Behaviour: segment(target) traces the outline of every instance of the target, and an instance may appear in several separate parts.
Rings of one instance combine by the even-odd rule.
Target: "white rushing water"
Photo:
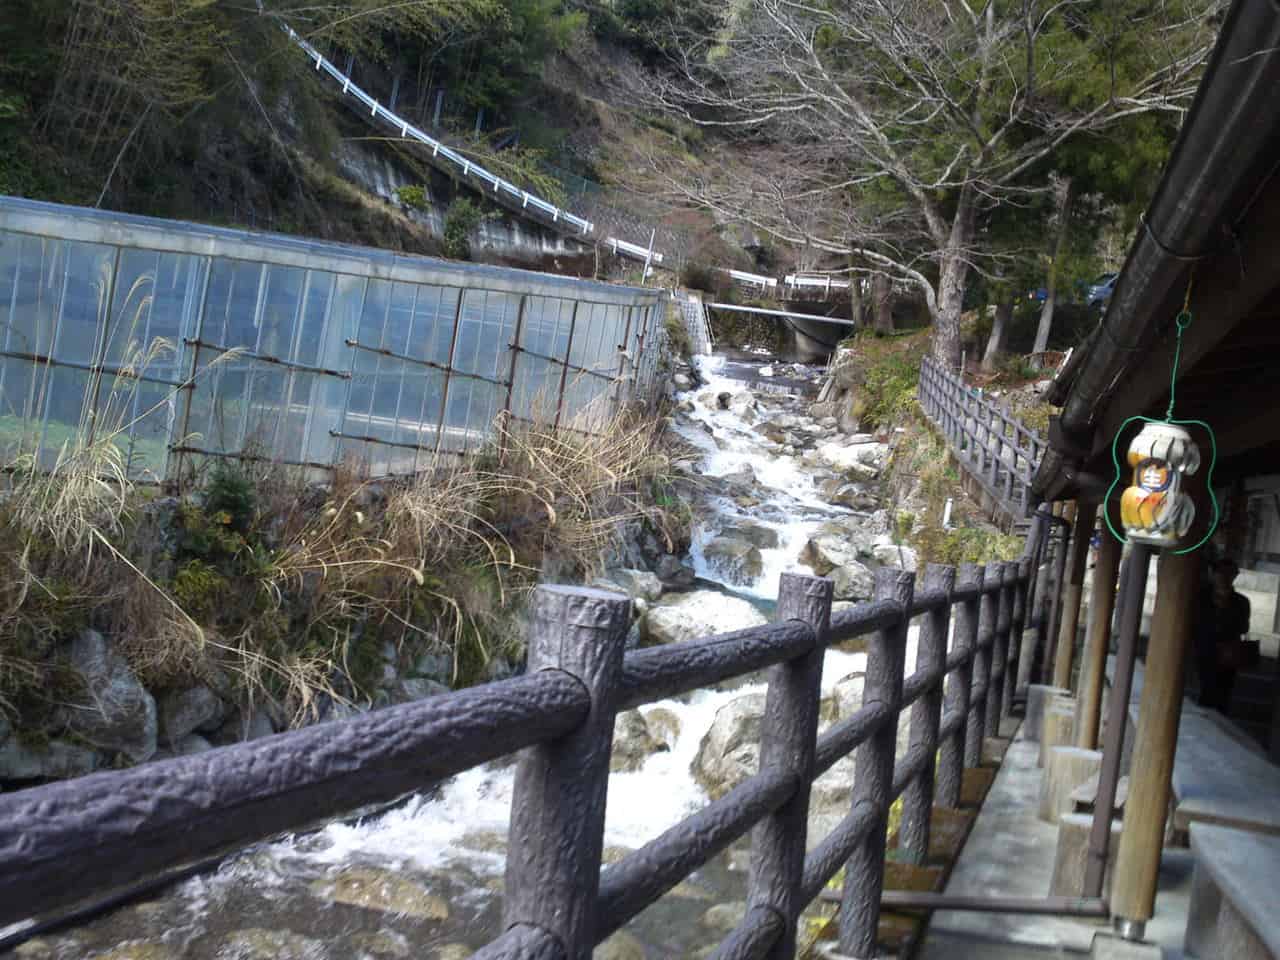
[[[687,422],[677,421],[673,429],[703,453],[701,472],[706,477],[725,477],[749,468],[755,476],[762,502],[759,507],[741,508],[729,497],[714,498],[716,518],[696,524],[690,552],[697,577],[758,599],[776,599],[779,576],[785,572],[812,572],[798,564],[800,552],[816,526],[833,517],[850,513],[823,500],[815,486],[813,470],[797,456],[770,449],[769,442],[734,410],[717,409],[699,399],[724,393],[739,395],[749,390],[745,382],[724,375],[726,359],[717,355],[694,358],[704,384],[679,396],[693,405]],[[750,585],[730,583],[704,554],[705,544],[719,533],[720,521],[738,518],[777,531],[779,546],[761,549],[762,574]]]
[[[466,842],[469,836],[507,832],[513,777],[511,766],[472,769],[452,779],[431,798],[419,797],[393,811],[356,824],[331,824],[304,845],[290,846],[289,853],[329,864],[374,860],[432,869],[463,859],[475,872],[501,873],[505,859],[501,852],[473,850]],[[780,547],[761,551],[765,568],[755,584],[733,590],[775,600],[779,573],[799,568],[796,559],[812,528],[841,510],[821,502],[805,467],[798,458],[768,452],[764,438],[732,410],[712,410],[695,401],[694,419],[710,427],[711,435],[695,424],[678,424],[676,430],[705,453],[701,469],[706,476],[721,476],[750,466],[767,496],[762,509],[745,512],[724,497],[719,506],[728,513],[741,514],[779,531]],[[661,707],[677,717],[680,731],[671,750],[651,755],[639,770],[611,775],[606,816],[606,844],[636,848],[706,804],[708,798],[689,772],[702,739],[721,707],[744,694],[765,691],[761,684],[724,691],[699,691],[686,698],[662,701],[642,709],[645,713]],[[707,391],[741,393],[745,383],[722,376],[723,358],[703,357],[699,368],[706,383],[681,399],[691,399]],[[823,683],[826,693],[839,679],[864,668],[865,655],[830,651],[824,665]],[[699,549],[712,530],[699,529],[692,552],[698,576],[719,583],[717,572],[708,566]],[[761,520],[757,514],[776,516],[777,520]]]

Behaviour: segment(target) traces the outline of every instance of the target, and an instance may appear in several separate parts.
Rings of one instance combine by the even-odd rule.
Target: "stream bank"
[[[419,957],[459,960],[501,931],[501,896],[513,768],[509,762],[472,770],[382,813],[253,848],[145,902],[122,907],[81,927],[28,942],[19,957],[105,960],[221,960]],[[689,563],[659,561],[657,571],[627,565],[605,572],[600,583],[631,594],[638,610],[634,643],[663,643],[766,621],[782,571],[815,572],[833,577],[843,604],[868,597],[876,564],[915,565],[914,553],[893,543],[890,518],[878,499],[888,447],[875,436],[842,434],[835,423],[811,417],[808,394],[820,371],[801,368],[738,367],[710,357],[685,376],[671,427],[688,445],[675,465],[695,486]],[[618,717],[606,822],[606,861],[616,861],[756,770],[765,690],[762,676],[654,704]],[[597,950],[596,957],[627,960],[701,956],[737,923],[746,894],[746,840],[702,868]],[[866,656],[855,646],[827,653],[822,677],[824,727],[859,708]],[[815,784],[809,842],[820,838],[848,809],[853,762],[844,760]],[[914,631],[905,669],[914,670]]]

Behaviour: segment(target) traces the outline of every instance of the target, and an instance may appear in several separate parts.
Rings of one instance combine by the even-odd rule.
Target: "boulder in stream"
[[[763,571],[763,561],[759,548],[746,540],[727,536],[717,536],[703,545],[703,554],[709,566],[731,583],[742,586],[750,586],[758,580]]]
[[[874,558],[883,566],[899,569],[908,572],[916,572],[918,564],[918,557],[916,552],[912,547],[895,544],[881,544],[873,548]]]
[[[761,726],[765,710],[766,694],[752,693],[736,697],[718,710],[710,728],[704,736],[691,767],[691,773],[712,799],[719,799],[758,770]]]
[[[644,632],[647,645],[655,645],[697,639],[717,634],[765,624],[769,620],[748,601],[712,590],[697,590],[666,598],[651,607],[644,620]]]
[[[857,561],[832,568],[826,575],[834,582],[833,595],[836,600],[865,600],[873,597],[875,576],[872,570]]]
[[[666,743],[655,738],[649,728],[646,718],[639,710],[634,709],[621,712],[616,716],[613,736],[610,766],[610,772],[629,772],[639,770],[650,755],[670,749]]]

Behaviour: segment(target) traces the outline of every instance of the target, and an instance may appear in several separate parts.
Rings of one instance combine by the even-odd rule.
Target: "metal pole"
[[[1127,575],[1123,575],[1124,592],[1120,599],[1120,618],[1115,676],[1110,695],[1102,763],[1087,856],[1083,893],[1087,897],[1101,896],[1110,839],[1110,830],[1119,775],[1138,637],[1152,548],[1141,544],[1133,544],[1126,562]]]
[[[881,901],[882,908],[894,910],[954,910],[958,911],[1105,918],[1110,915],[1106,901],[1100,898],[1052,897],[1037,898],[984,895],[977,896],[901,890],[883,891]],[[838,902],[840,895],[837,891],[824,890],[819,899],[830,902]]]

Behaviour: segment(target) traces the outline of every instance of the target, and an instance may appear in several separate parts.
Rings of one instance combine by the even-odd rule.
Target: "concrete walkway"
[[[1050,890],[1058,828],[1037,818],[1041,770],[1036,766],[1039,744],[1023,739],[1020,729],[1007,752],[947,885],[946,892],[973,895],[1046,896]],[[1106,922],[1054,917],[948,911],[935,912],[916,957],[921,960],[1012,960],[1088,954],[1094,932],[1110,928]],[[1165,948],[1165,957],[1180,958],[1190,894],[1191,858],[1188,850],[1165,850],[1155,917],[1147,926],[1147,938]]]

